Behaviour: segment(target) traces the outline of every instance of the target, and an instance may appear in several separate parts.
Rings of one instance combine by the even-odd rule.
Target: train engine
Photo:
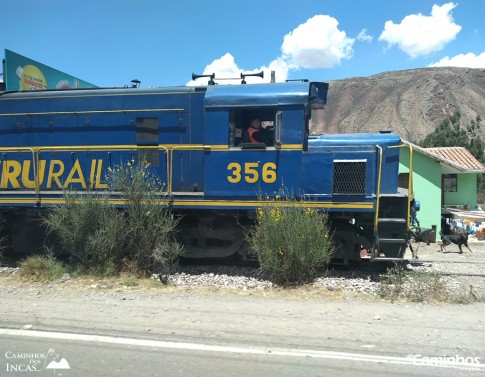
[[[14,251],[23,252],[39,246],[34,237],[28,236],[33,221],[46,207],[63,204],[63,190],[107,190],[105,179],[108,168],[122,163],[145,160],[166,185],[171,209],[182,218],[181,231],[187,257],[225,257],[235,254],[247,255],[242,226],[252,223],[259,204],[258,195],[274,197],[284,188],[303,197],[306,205],[328,213],[336,246],[335,259],[347,263],[360,260],[365,253],[373,260],[402,260],[406,248],[409,223],[409,190],[398,187],[399,152],[402,146],[399,136],[389,132],[374,134],[309,135],[312,125],[320,122],[327,98],[328,83],[303,81],[271,84],[186,86],[179,87],[52,90],[0,93],[0,208]],[[257,118],[265,139],[256,140],[249,126]]]

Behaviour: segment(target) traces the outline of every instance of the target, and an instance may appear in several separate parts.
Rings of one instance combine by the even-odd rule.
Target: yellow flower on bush
[[[270,211],[270,215],[272,219],[276,222],[278,222],[279,221],[281,216],[281,212],[280,208],[272,208]]]
[[[304,212],[306,216],[307,215],[311,216],[314,215],[316,212],[317,211],[311,208],[305,208]]]

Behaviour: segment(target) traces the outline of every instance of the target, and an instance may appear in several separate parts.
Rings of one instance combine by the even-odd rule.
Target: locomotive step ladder
[[[377,233],[372,254],[371,261],[393,261],[398,262],[403,260],[408,241],[407,222],[405,218],[382,218],[378,220]]]

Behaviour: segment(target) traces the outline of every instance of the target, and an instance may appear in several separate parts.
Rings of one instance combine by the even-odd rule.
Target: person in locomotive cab
[[[262,143],[267,144],[267,140],[264,127],[263,129],[261,125],[261,120],[258,118],[254,118],[251,122],[249,127],[247,130],[251,143]]]

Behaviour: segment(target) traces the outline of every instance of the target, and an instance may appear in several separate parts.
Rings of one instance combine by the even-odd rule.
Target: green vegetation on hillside
[[[435,131],[429,134],[418,144],[423,147],[464,147],[481,163],[485,163],[485,144],[480,135],[482,118],[479,114],[466,125],[463,124],[460,111],[456,111],[455,113],[444,120],[439,124]],[[483,174],[478,174],[478,201],[482,203],[485,201],[485,178]]]

